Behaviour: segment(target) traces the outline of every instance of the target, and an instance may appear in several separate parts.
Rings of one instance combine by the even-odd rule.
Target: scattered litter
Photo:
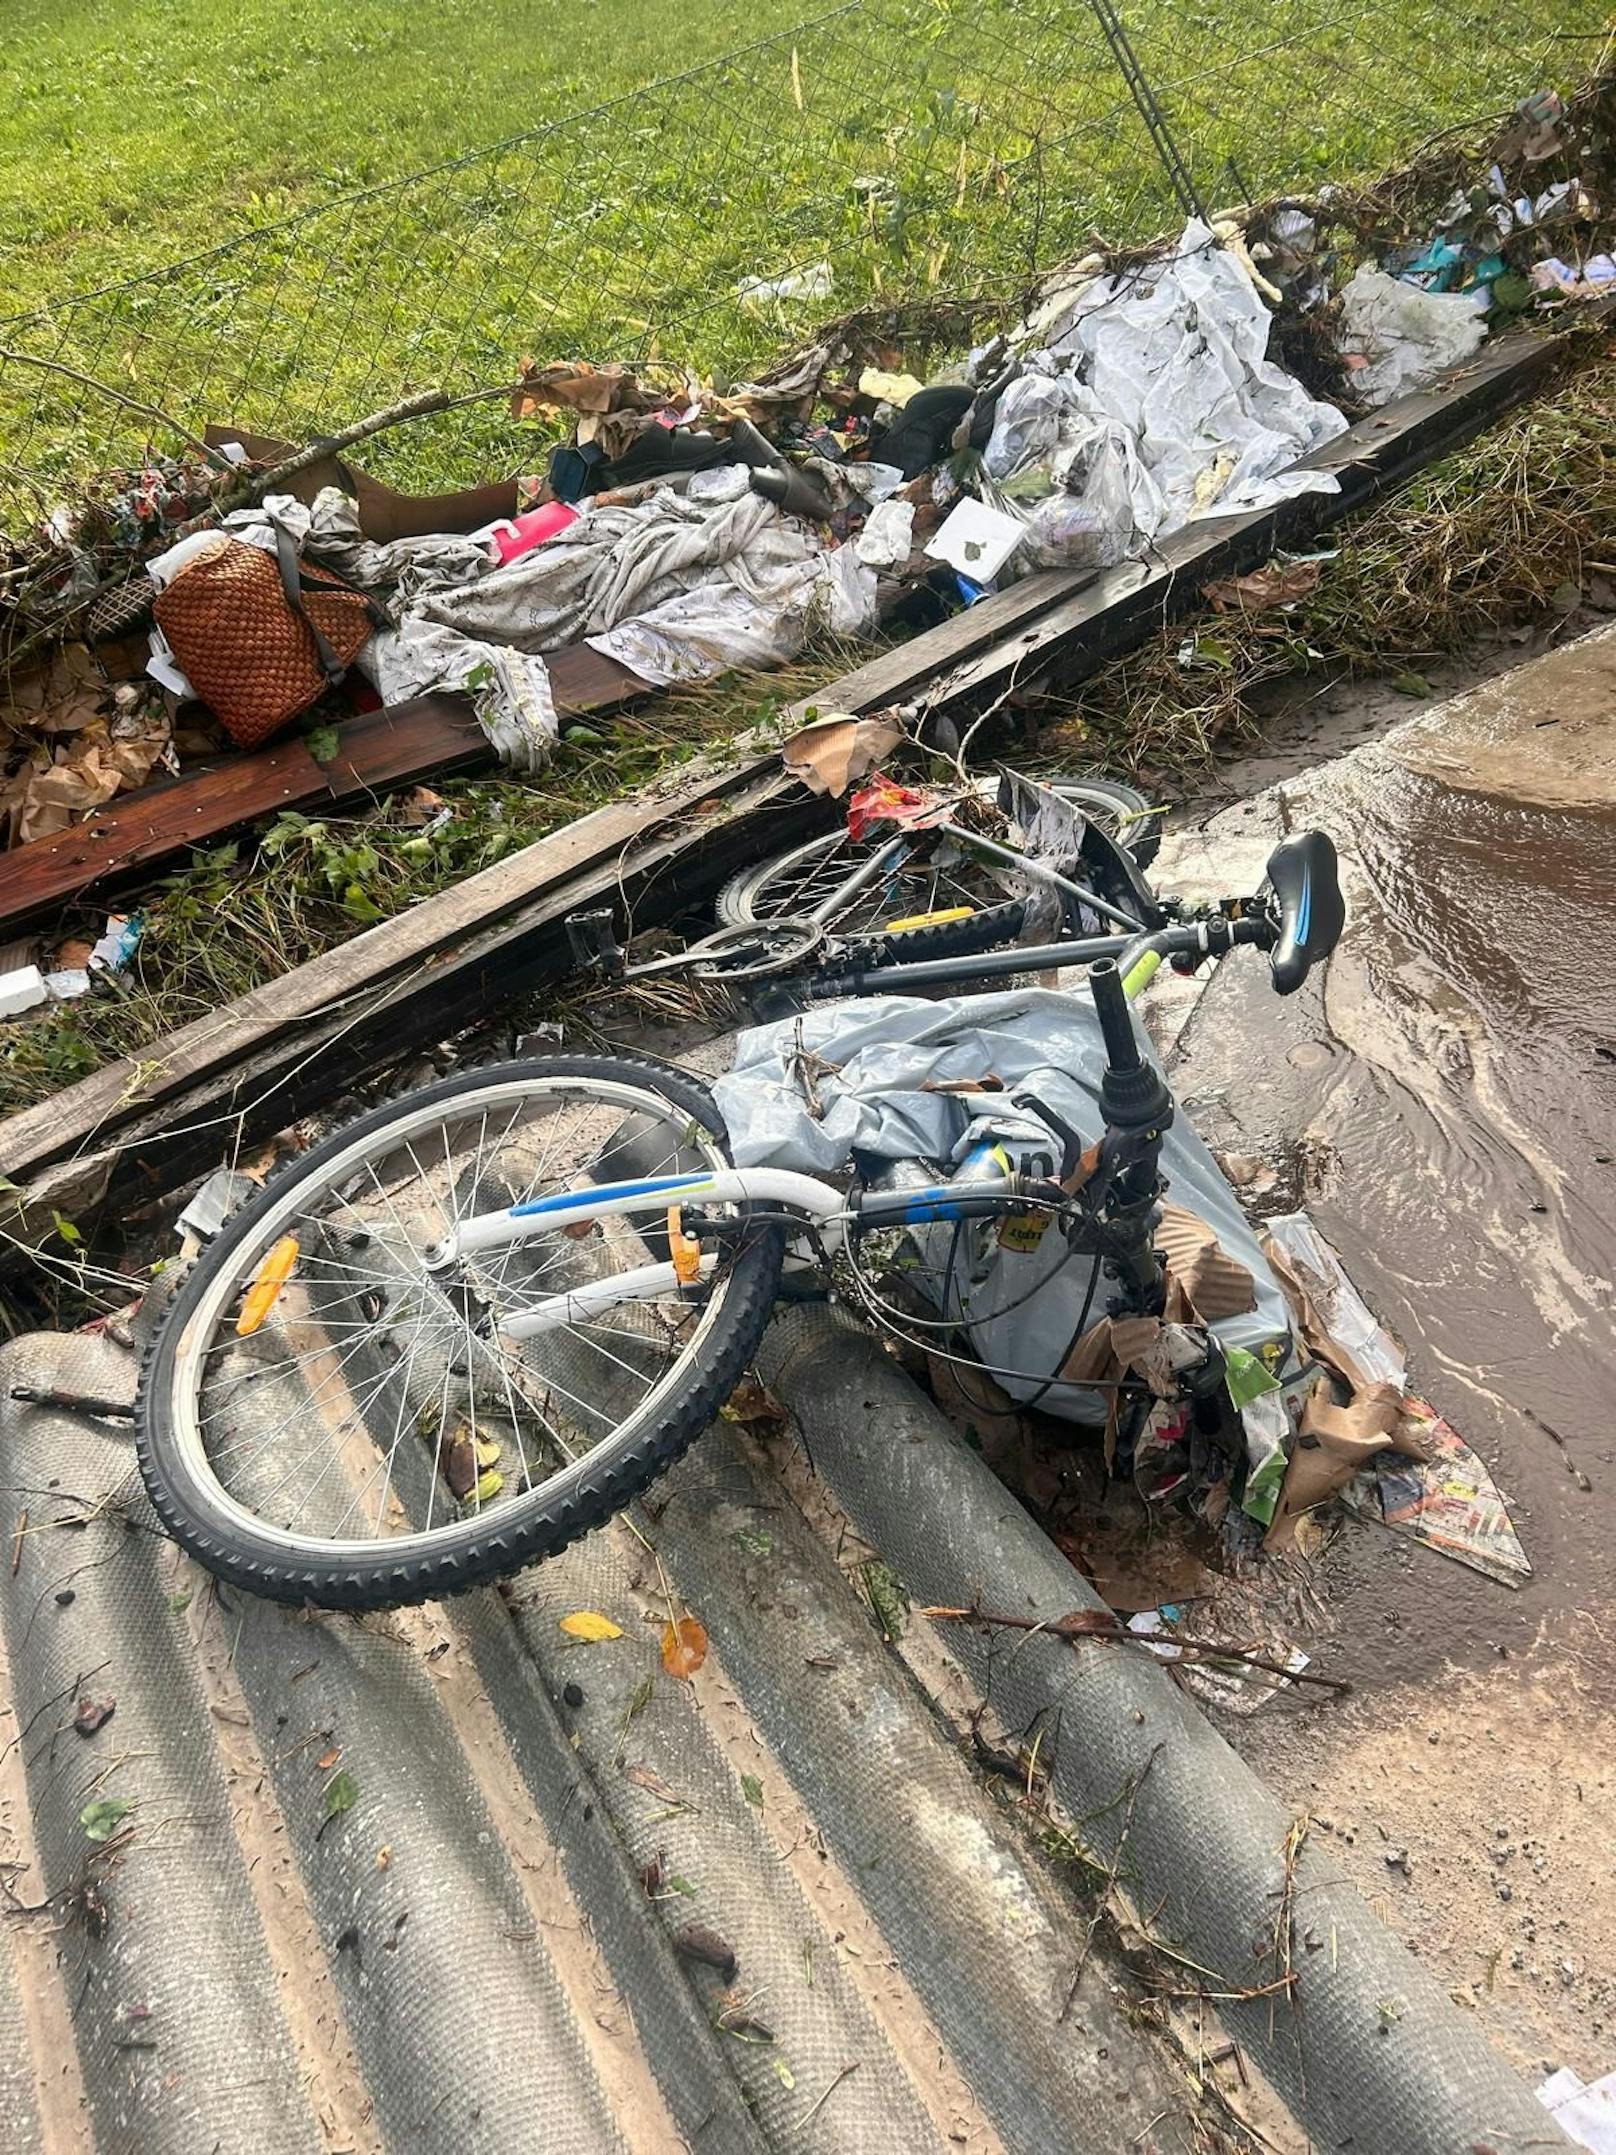
[[[1377,1460],[1370,1475],[1384,1523],[1512,1588],[1532,1571],[1502,1497],[1487,1467],[1445,1420],[1423,1401],[1409,1396],[1403,1403],[1403,1428],[1428,1447],[1430,1456],[1423,1461],[1388,1455]]]
[[[1269,1547],[1285,1546],[1298,1520],[1334,1495],[1342,1495],[1354,1511],[1375,1518],[1511,1587],[1532,1570],[1490,1471],[1451,1426],[1425,1402],[1405,1392],[1406,1364],[1402,1352],[1353,1287],[1338,1258],[1305,1212],[1269,1219],[1267,1253],[1291,1293],[1297,1326],[1310,1348],[1347,1390],[1350,1401],[1341,1407],[1316,1391],[1304,1409]]]
[[[49,993],[39,966],[29,964],[0,975],[0,1019],[17,1015],[48,1001]]]
[[[183,1244],[190,1240],[197,1246],[217,1233],[229,1216],[257,1194],[259,1183],[242,1171],[219,1167],[208,1176],[176,1220],[176,1230]]]
[[[1271,1217],[1264,1223],[1267,1237],[1289,1263],[1287,1267],[1316,1312],[1316,1328],[1326,1334],[1339,1356],[1348,1358],[1359,1383],[1377,1382],[1401,1388],[1406,1378],[1406,1361],[1396,1342],[1375,1317],[1352,1284],[1335,1253],[1305,1211]]]
[[[913,374],[895,372],[867,366],[860,374],[858,384],[859,393],[899,410],[923,390],[924,384]]]
[[[87,961],[88,970],[104,969],[120,972],[127,964],[139,945],[143,931],[143,916],[137,912],[131,915],[113,914],[109,916],[103,933],[90,948]]]
[[[924,548],[928,557],[945,562],[979,584],[990,585],[1025,538],[1025,528],[1019,520],[968,495],[961,498]]]
[[[1218,611],[1237,611],[1250,615],[1291,607],[1318,588],[1323,567],[1317,558],[1291,559],[1280,557],[1260,569],[1243,576],[1211,582],[1202,587],[1203,595]]]
[[[1530,281],[1535,289],[1571,299],[1591,299],[1606,296],[1616,285],[1616,259],[1608,253],[1596,253],[1586,258],[1575,268],[1555,255],[1535,263],[1530,273]]]
[[[87,1738],[96,1733],[115,1713],[115,1702],[111,1697],[97,1698],[86,1695],[78,1700],[73,1719],[74,1728],[82,1736]]]
[[[1159,1608],[1140,1612],[1127,1620],[1128,1631],[1152,1642],[1149,1651],[1158,1659],[1178,1663],[1181,1680],[1205,1703],[1244,1718],[1262,1709],[1279,1691],[1289,1688],[1288,1678],[1309,1668],[1311,1657],[1299,1647],[1270,1643],[1266,1654],[1284,1670],[1258,1668],[1245,1662],[1190,1655],[1172,1641],[1172,1634],[1185,1617],[1182,1607],[1168,1603]]]
[[[1555,2072],[1536,2089],[1538,2098],[1570,2138],[1593,2155],[1616,2155],[1616,2071],[1594,2083],[1585,2085],[1574,2070],[1562,2067]]]
[[[1104,411],[1136,446],[1131,468],[1135,522],[1144,541],[1157,538],[1199,515],[1260,508],[1310,492],[1338,492],[1333,474],[1294,467],[1297,460],[1345,430],[1341,411],[1314,398],[1267,355],[1274,316],[1235,256],[1198,220],[1189,221],[1173,254],[1091,283],[1081,294],[1050,349],[1082,354],[1087,382]]]
[[[881,502],[872,510],[854,544],[860,560],[876,569],[898,567],[908,559],[912,548],[915,511],[913,503],[888,499]]]
[[[745,304],[757,306],[794,300],[819,301],[829,298],[834,289],[834,272],[829,261],[821,261],[773,279],[753,277],[740,280],[734,287],[735,296]]]
[[[902,728],[893,721],[877,716],[862,718],[832,714],[796,731],[782,746],[782,758],[788,771],[816,794],[839,797],[846,793],[850,784],[875,769],[903,738]]]

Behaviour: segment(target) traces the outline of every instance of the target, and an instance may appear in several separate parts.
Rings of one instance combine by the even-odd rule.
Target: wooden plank
[[[470,930],[495,924],[543,891],[565,888],[582,873],[620,860],[634,844],[666,823],[766,776],[782,791],[788,783],[775,755],[734,768],[707,762],[681,770],[677,784],[651,789],[588,815],[498,862],[423,905],[408,909],[165,1037],[138,1057],[108,1065],[51,1100],[0,1123],[0,1171],[15,1177],[120,1126],[135,1111],[166,1099],[363,990],[374,990],[408,969],[429,964]]]
[[[337,1004],[305,1008],[298,1023],[282,1018],[227,1060],[206,1053],[207,1074],[152,1106],[138,1092],[70,1150],[47,1142],[35,1149],[55,1156],[29,1174],[23,1223],[9,1222],[11,1233],[49,1232],[53,1206],[85,1226],[104,1210],[125,1218],[312,1110],[327,1107],[357,1081],[478,1021],[511,997],[567,975],[573,966],[563,924],[571,912],[606,903],[631,910],[637,926],[653,925],[704,899],[763,844],[786,844],[819,805],[785,780],[773,758],[765,769],[727,795],[716,813],[708,802],[691,804],[622,855],[599,861],[586,874],[549,885],[503,920],[466,926],[457,941],[405,971],[381,979],[359,974]],[[0,1270],[20,1253],[10,1243],[0,1253]]]
[[[287,809],[340,809],[403,785],[489,766],[495,759],[467,698],[449,694],[432,694],[338,721],[339,752],[327,766],[315,763],[301,737],[218,757],[124,795],[67,831],[28,842],[4,855],[0,884],[0,939],[102,886],[108,887],[255,821]],[[603,714],[654,694],[647,684],[615,662],[582,645],[556,653],[550,663],[558,712],[564,717]]]
[[[1203,583],[1257,566],[1279,545],[1318,531],[1403,483],[1411,474],[1472,437],[1507,410],[1529,397],[1559,362],[1562,348],[1554,338],[1522,331],[1490,341],[1476,357],[1423,391],[1399,398],[1299,461],[1301,467],[1335,474],[1340,492],[1308,494],[1245,514],[1197,521],[1169,535],[1146,561],[1126,563],[1097,577],[1086,589],[1042,611],[1034,622],[951,671],[925,699],[931,711],[984,703],[994,696],[1079,680],[1161,622],[1197,604]]]
[[[301,736],[246,754],[228,755],[123,797],[84,822],[10,851],[0,863],[0,936],[11,936],[22,926],[102,885],[110,886],[249,822],[289,809],[338,809],[429,772],[448,773],[488,761],[487,742],[465,698],[434,695],[353,717],[339,727],[339,752],[327,766],[315,762]]]

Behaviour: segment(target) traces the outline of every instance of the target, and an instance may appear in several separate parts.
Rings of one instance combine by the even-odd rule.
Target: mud
[[[1176,1049],[1176,1086],[1212,1141],[1264,1164],[1261,1210],[1305,1202],[1409,1357],[1412,1388],[1433,1399],[1493,1469],[1535,1569],[1516,1592],[1373,1525],[1340,1524],[1312,1568],[1320,1602],[1303,1644],[1357,1688],[1337,1709],[1291,1697],[1230,1733],[1275,1784],[1330,1823],[1344,1866],[1525,2069],[1570,2062],[1590,2076],[1616,2063],[1611,1941],[1616,1933],[1616,1597],[1608,1553],[1616,1527],[1616,1327],[1616,632],[1606,630],[1389,729],[1370,720],[1356,746],[1206,826],[1198,849],[1207,860],[1248,856],[1281,829],[1319,821],[1342,843],[1351,923],[1324,981],[1279,1004],[1257,968],[1227,966],[1187,1018]]]

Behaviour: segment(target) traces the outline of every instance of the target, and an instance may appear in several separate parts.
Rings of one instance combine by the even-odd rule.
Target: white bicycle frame
[[[842,1190],[804,1174],[772,1169],[727,1169],[589,1186],[462,1220],[450,1235],[426,1253],[427,1266],[438,1273],[461,1261],[609,1217],[659,1213],[696,1198],[718,1205],[761,1204],[799,1214],[838,1241],[848,1207]],[[499,1330],[507,1339],[521,1339],[589,1319],[626,1302],[663,1299],[677,1294],[683,1282],[673,1261],[635,1267],[544,1299],[503,1321]],[[716,1253],[702,1253],[698,1275],[709,1276],[718,1261]]]

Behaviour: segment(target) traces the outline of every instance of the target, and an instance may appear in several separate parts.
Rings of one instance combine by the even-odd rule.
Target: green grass
[[[0,328],[0,344],[65,359],[194,423],[210,416],[300,435],[342,423],[416,385],[469,387],[508,380],[520,355],[661,356],[723,372],[763,359],[838,307],[988,291],[1009,307],[1034,273],[1091,243],[1147,239],[1181,214],[1083,0],[861,0],[790,29],[804,0],[712,0],[683,11],[641,0],[452,0],[408,11],[391,0],[10,1],[0,62],[0,285],[9,314],[222,247],[176,272]],[[1354,16],[1333,0],[1295,0],[1277,16],[1266,0],[1131,0],[1128,21],[1205,196],[1212,201],[1379,170],[1442,127],[1495,113],[1546,76],[1570,78],[1592,53],[1568,33],[1598,24],[1598,0],[1396,0]],[[145,422],[16,366],[0,374],[0,482],[92,469],[139,453]],[[423,482],[485,476],[532,453],[496,408],[414,427],[374,453],[393,474]],[[824,260],[834,268],[834,294],[758,314],[736,301],[736,280]],[[384,184],[446,158],[467,160],[395,190]],[[534,127],[546,132],[468,160],[466,152]],[[683,76],[614,104],[674,68]]]

